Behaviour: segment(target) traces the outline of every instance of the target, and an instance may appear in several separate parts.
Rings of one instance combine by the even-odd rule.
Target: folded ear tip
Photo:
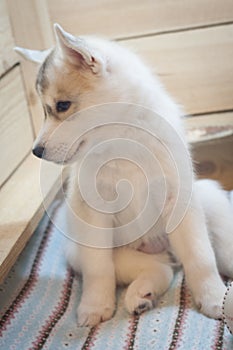
[[[60,24],[56,23],[54,23],[54,29],[56,33],[63,33],[64,31]]]
[[[16,46],[12,48],[14,49],[13,50],[17,52],[21,52],[22,50],[23,49],[17,46]]]
[[[26,51],[27,50],[21,47],[16,46],[12,48],[14,49],[13,50],[18,54],[19,54],[19,55],[24,57]]]

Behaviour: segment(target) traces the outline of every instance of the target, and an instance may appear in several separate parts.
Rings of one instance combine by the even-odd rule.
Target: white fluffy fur
[[[110,102],[130,102],[150,108],[169,121],[180,136],[184,139],[184,133],[180,117],[182,113],[179,107],[170,97],[158,81],[136,55],[115,43],[96,38],[87,38],[80,41],[56,26],[57,46],[52,62],[46,74],[50,86],[41,94],[42,102],[54,108],[53,101],[61,90],[67,92],[67,96],[58,96],[62,100],[66,100],[68,95],[77,96],[78,105],[62,115],[63,120],[76,111],[99,104]],[[196,304],[205,315],[215,318],[220,318],[223,297],[225,288],[218,271],[233,278],[233,233],[231,221],[231,209],[224,193],[216,183],[206,180],[195,182],[190,206],[180,225],[168,236],[170,249],[183,266],[188,284],[191,290]],[[129,285],[126,293],[125,304],[129,312],[140,312],[152,308],[157,298],[168,289],[173,277],[173,270],[166,254],[147,254],[137,250],[142,241],[138,241],[130,246],[114,249],[96,249],[75,244],[71,242],[66,251],[67,258],[73,268],[83,274],[83,290],[81,302],[78,308],[78,321],[80,325],[94,325],[111,317],[115,308],[115,288],[117,283]],[[35,143],[35,147],[41,145],[45,147],[45,159],[57,162],[63,158],[62,147],[57,151],[59,145],[47,142],[49,136],[60,122],[49,117]],[[74,171],[69,191],[69,197],[73,207],[78,213],[82,212],[84,216],[96,223],[97,219],[90,214],[73,188],[76,180]],[[167,159],[160,158],[164,164],[168,180],[173,185],[173,169],[166,163]],[[110,181],[106,174],[102,176],[101,184],[108,186]],[[69,142],[66,134],[60,143],[65,144]],[[86,149],[84,145],[80,151],[81,159]],[[101,219],[101,225],[106,226],[104,214]],[[151,232],[149,237],[156,236],[156,232]],[[23,54],[28,56],[24,49]],[[33,53],[30,51],[30,60]]]

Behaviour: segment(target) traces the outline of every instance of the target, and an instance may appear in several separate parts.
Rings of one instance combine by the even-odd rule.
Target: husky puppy
[[[101,137],[106,141],[109,133],[117,137],[118,133],[128,139],[131,135],[133,140],[137,140],[141,131],[135,128],[134,132],[126,128],[125,135],[121,134],[121,129],[110,124],[100,134],[98,126],[92,129],[90,133],[79,137],[79,142],[73,144],[73,135],[83,129],[82,111],[87,111],[94,106],[106,106],[110,103],[130,105],[129,109],[124,108],[124,118],[134,118],[137,126],[141,123],[146,131],[156,128],[166,146],[172,150],[175,137],[182,140],[185,155],[190,153],[184,134],[181,117],[182,111],[165,90],[157,79],[134,53],[114,42],[94,37],[76,37],[64,31],[59,25],[55,23],[56,46],[50,50],[38,51],[21,48],[15,48],[23,57],[40,64],[36,84],[36,88],[44,108],[45,118],[43,126],[33,146],[33,155],[53,162],[71,164],[71,175],[68,196],[73,212],[93,226],[105,228],[117,227],[130,221],[135,211],[140,210],[141,200],[145,193],[145,188],[141,185],[143,174],[124,158],[111,163],[98,173],[98,182],[107,201],[112,199],[115,194],[113,188],[122,176],[135,184],[136,204],[127,207],[125,213],[110,214],[98,213],[88,206],[78,188],[79,182],[78,172],[81,166],[81,162],[91,148],[95,147]],[[109,241],[107,245],[79,244],[71,241],[66,249],[66,255],[71,266],[82,274],[83,282],[82,298],[77,311],[79,326],[93,326],[112,317],[115,307],[115,289],[118,284],[128,285],[125,297],[125,306],[130,313],[140,313],[153,307],[157,298],[167,290],[173,278],[173,268],[167,252],[170,252],[183,267],[187,283],[197,306],[202,313],[212,318],[221,318],[223,298],[226,288],[219,274],[233,277],[233,237],[231,209],[224,192],[215,182],[207,180],[195,181],[192,169],[187,177],[194,181],[182,218],[167,235],[166,226],[173,207],[183,205],[177,198],[177,179],[174,165],[170,164],[168,154],[161,146],[161,142],[156,141],[151,151],[161,163],[169,189],[167,195],[151,195],[149,199],[156,213],[162,199],[165,203],[160,224],[150,228],[145,234],[123,246]],[[138,150],[137,159],[143,158],[144,165],[149,167],[154,175],[151,181],[156,194],[161,186],[161,174],[154,172],[149,157],[144,157]],[[67,221],[71,234],[78,241],[83,229],[68,214]],[[69,118],[77,113],[81,116],[77,127],[68,132],[65,126],[73,121],[66,122]],[[169,124],[174,132],[164,132],[160,126],[163,121]],[[179,166],[182,173],[187,164],[180,157]],[[148,138],[145,134],[140,137],[140,142],[146,144]],[[99,154],[107,156],[109,148],[103,148]],[[180,184],[181,189],[186,186],[185,175]],[[51,137],[59,127],[59,137]],[[127,154],[128,146],[123,148]],[[154,118],[149,115],[152,110]],[[87,178],[91,172],[86,172]]]

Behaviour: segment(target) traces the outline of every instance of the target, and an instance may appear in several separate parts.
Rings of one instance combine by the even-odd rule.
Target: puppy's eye
[[[56,111],[59,112],[64,112],[68,110],[69,109],[71,105],[71,101],[58,101],[56,104]]]

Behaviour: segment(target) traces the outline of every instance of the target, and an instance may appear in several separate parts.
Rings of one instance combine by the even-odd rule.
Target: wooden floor
[[[30,155],[32,139],[39,129],[43,114],[35,89],[35,68],[28,63],[22,63],[12,50],[14,45],[37,49],[45,49],[53,44],[53,23],[58,21],[66,30],[76,34],[94,34],[117,40],[138,53],[151,67],[153,72],[157,73],[167,89],[192,117],[185,120],[187,130],[195,135],[206,135],[201,138],[192,138],[193,150],[196,168],[200,177],[208,177],[220,180],[226,189],[233,189],[233,0],[227,0],[143,0],[87,0],[83,1],[67,0],[0,0],[0,84],[2,107],[0,114],[0,142],[1,150],[8,150],[0,153],[0,162],[5,166],[1,169],[0,178],[1,191],[0,198],[0,280],[4,278],[34,230],[43,213],[43,203],[40,191],[39,176],[40,162]],[[53,169],[48,169],[48,180],[47,198],[51,200],[56,192],[58,178]],[[207,130],[215,131],[210,138],[205,134]]]

